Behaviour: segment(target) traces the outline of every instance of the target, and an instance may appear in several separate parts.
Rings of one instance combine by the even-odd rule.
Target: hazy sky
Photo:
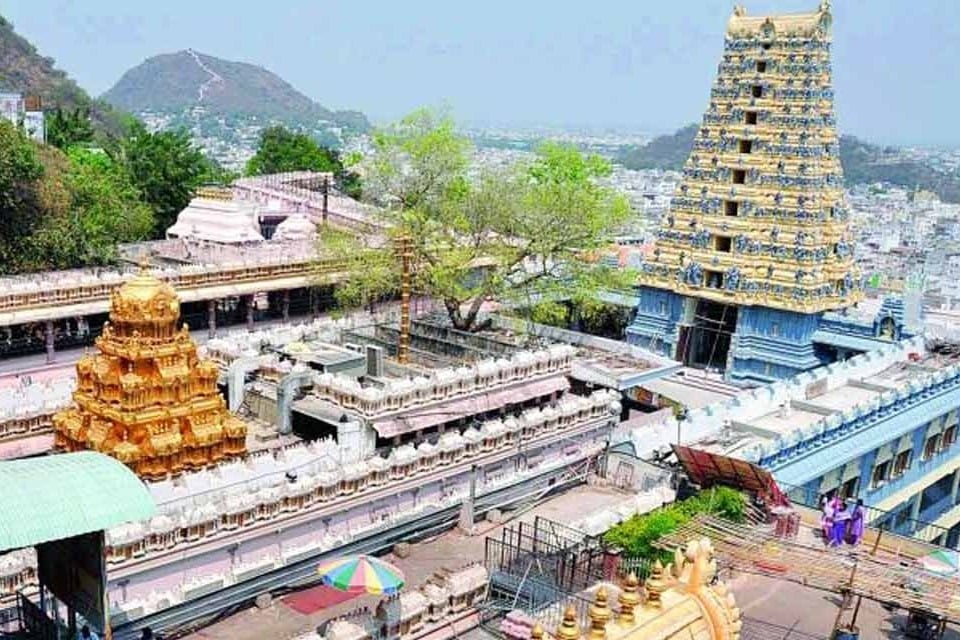
[[[151,55],[189,48],[220,57],[255,63],[274,71],[304,93],[329,107],[360,109],[376,120],[393,119],[420,105],[449,104],[458,120],[478,123],[612,126],[663,132],[700,118],[707,103],[710,86],[721,52],[725,25],[733,0],[405,0],[0,0],[0,11],[24,35],[95,95],[107,90],[123,72]],[[960,0],[834,0],[834,79],[840,129],[875,141],[914,144],[960,144],[960,129],[957,125],[960,57]],[[751,14],[810,10],[818,0],[740,0]]]

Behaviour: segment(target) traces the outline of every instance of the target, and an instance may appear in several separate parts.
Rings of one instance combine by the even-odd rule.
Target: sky
[[[274,72],[326,107],[360,109],[376,122],[391,121],[420,106],[446,106],[463,123],[510,126],[570,126],[660,133],[699,120],[706,106],[734,0],[407,0],[13,0],[0,0],[0,14],[95,96],[103,93],[128,69],[153,55],[191,48],[218,57],[258,64]],[[834,81],[839,129],[878,143],[960,147],[960,130],[956,118],[960,83],[955,80],[960,61],[960,0],[834,0]],[[754,15],[813,10],[819,0],[738,0]]]

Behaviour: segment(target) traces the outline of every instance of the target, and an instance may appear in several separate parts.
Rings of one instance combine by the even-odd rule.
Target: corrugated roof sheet
[[[31,546],[44,542],[105,529],[126,522],[150,519],[157,509],[144,483],[123,464],[110,457],[94,452],[79,452],[4,462],[0,464],[0,551]]]

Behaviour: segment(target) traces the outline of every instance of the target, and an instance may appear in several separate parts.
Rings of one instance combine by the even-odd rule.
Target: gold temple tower
[[[110,318],[96,342],[98,354],[85,356],[77,363],[77,389],[74,394],[75,407],[54,415],[55,444],[58,449],[68,451],[91,449],[115,457],[146,479],[161,479],[184,470],[204,468],[225,458],[244,455],[247,424],[229,413],[217,388],[218,368],[215,363],[198,359],[196,346],[186,324],[179,328],[180,301],[171,286],[147,274],[145,270],[112,292]]]
[[[738,6],[728,22],[724,50],[708,107],[683,172],[683,177],[658,234],[654,254],[640,278],[642,284],[730,304],[751,305],[808,313],[845,307],[859,298],[848,212],[843,195],[843,184],[834,111],[830,50],[831,15],[828,2],[822,2],[817,11],[808,14],[750,17]]]

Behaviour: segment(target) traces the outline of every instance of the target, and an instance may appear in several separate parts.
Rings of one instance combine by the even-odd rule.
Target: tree
[[[66,154],[52,153],[46,158],[46,171],[51,180],[51,190],[58,183],[62,184],[69,198],[68,207],[54,206],[55,198],[61,197],[55,191],[46,197],[47,207],[43,221],[29,241],[25,252],[26,268],[37,269],[66,268],[109,264],[117,258],[117,244],[147,239],[153,228],[153,214],[149,206],[141,201],[139,192],[124,167],[102,151],[73,147]]]
[[[283,126],[277,125],[263,130],[256,153],[248,162],[246,168],[247,175],[263,175],[295,171],[331,172],[334,176],[336,186],[348,196],[359,199],[362,191],[360,175],[348,168],[338,152],[327,146],[323,146],[306,134],[291,131]]]
[[[62,108],[58,107],[47,120],[46,141],[50,144],[60,149],[65,150],[74,145],[93,142],[95,133],[87,110],[81,110],[79,107],[65,113]]]
[[[189,203],[198,187],[213,175],[213,165],[191,141],[186,132],[178,131],[149,132],[140,122],[132,124],[129,134],[114,151],[114,155],[120,160],[130,174],[134,185],[139,191],[143,200],[153,209],[155,224],[152,236],[163,237],[166,229],[173,225],[177,216]]]
[[[477,321],[484,300],[529,306],[541,299],[584,299],[599,289],[623,286],[624,273],[605,267],[592,256],[609,242],[614,230],[625,222],[630,209],[625,199],[597,181],[610,173],[610,164],[596,156],[585,156],[572,147],[548,143],[539,149],[535,160],[497,171],[481,170],[471,172],[468,140],[456,133],[452,119],[428,110],[417,111],[390,128],[373,133],[374,152],[364,165],[364,188],[366,196],[382,208],[382,220],[392,238],[408,238],[412,247],[417,289],[442,302],[455,329],[476,330],[484,326]],[[361,264],[349,269],[350,276],[360,282],[338,293],[344,303],[357,302],[353,293],[359,289],[369,298],[385,280],[366,273]],[[391,245],[372,246],[368,239],[355,241],[355,252],[394,252]],[[321,247],[329,255],[342,255],[345,250],[326,247],[321,233]]]
[[[17,270],[25,243],[39,222],[38,187],[43,174],[43,167],[37,155],[37,147],[16,127],[5,120],[0,119],[0,272],[13,272]]]
[[[260,141],[256,153],[247,163],[246,169],[247,175],[262,175],[295,171],[306,171],[329,172],[338,174],[344,169],[337,153],[331,149],[319,145],[306,134],[294,132],[282,126],[278,125],[264,129],[261,133]]]

